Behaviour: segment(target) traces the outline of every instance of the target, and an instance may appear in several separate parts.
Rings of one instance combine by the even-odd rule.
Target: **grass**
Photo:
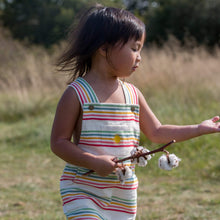
[[[165,176],[167,177],[150,178],[147,180],[145,180],[147,184],[141,184],[139,188],[139,219],[206,219],[218,219],[220,214],[219,207],[219,197],[217,193],[219,193],[219,188],[217,182],[207,181],[197,179],[197,180],[188,179],[176,178],[172,176]]]
[[[27,118],[15,123],[1,125],[1,169],[0,173],[1,177],[0,187],[2,192],[0,196],[0,218],[7,219],[53,219],[57,216],[55,219],[62,219],[61,211],[59,215],[54,215],[54,214],[61,206],[58,191],[58,169],[53,169],[59,163],[62,168],[62,163],[50,152],[49,145],[49,127],[51,126],[52,114],[48,114],[43,116],[32,118]]]
[[[59,178],[65,163],[51,153],[49,145],[49,136],[57,102],[65,87],[65,80],[53,73],[52,61],[56,55],[56,49],[52,54],[38,48],[26,48],[9,37],[5,38],[0,33],[0,44],[7,52],[1,60],[5,70],[0,72],[0,164],[0,219],[9,220],[27,220],[32,219],[37,220],[64,219],[59,191]],[[137,174],[139,178],[138,201],[138,211],[137,220],[156,219],[168,220],[219,219],[220,213],[220,192],[219,183],[220,179],[219,146],[219,134],[212,134],[175,144],[167,149],[182,159],[179,167],[169,172],[160,170],[157,166],[157,160],[161,154],[159,153],[151,160],[146,168],[137,168]],[[132,76],[130,80],[142,90],[150,106],[161,122],[180,124],[198,123],[219,113],[220,87],[219,59],[220,55],[220,50],[216,50],[214,55],[210,55],[204,48],[199,48],[189,51],[176,45],[171,48],[168,46],[162,49],[153,48],[143,52],[142,65],[137,73]],[[142,134],[140,143],[153,149],[156,145],[148,141]]]

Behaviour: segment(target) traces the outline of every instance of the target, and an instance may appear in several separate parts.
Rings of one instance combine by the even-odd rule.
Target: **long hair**
[[[106,44],[111,47],[112,47],[119,42],[123,45],[127,43],[131,39],[139,40],[145,32],[145,24],[141,21],[131,13],[125,10],[116,8],[108,7],[104,7],[99,5],[99,6],[92,7],[85,12],[82,16],[77,27],[69,33],[68,45],[65,52],[62,54],[58,60],[57,65],[60,71],[70,72],[70,81],[72,81],[78,77],[82,76],[88,72],[91,68],[92,62],[92,58],[94,54],[102,45]]]

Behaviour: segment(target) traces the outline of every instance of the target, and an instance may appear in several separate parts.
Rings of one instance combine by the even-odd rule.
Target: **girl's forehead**
[[[122,47],[126,45],[133,45],[135,44],[141,47],[143,47],[143,46],[145,39],[145,35],[143,34],[140,39],[136,39],[135,37],[130,38],[125,42],[122,41],[124,40],[118,40],[120,41],[116,42],[117,43],[111,46],[115,47]],[[110,44],[109,46],[111,47]]]
[[[143,36],[139,39],[131,38],[129,41],[129,43],[138,44],[143,45],[145,40],[145,35],[141,35]]]

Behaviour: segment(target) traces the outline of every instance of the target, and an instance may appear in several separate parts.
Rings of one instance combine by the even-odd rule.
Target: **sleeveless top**
[[[87,81],[80,77],[69,85],[75,90],[80,102],[83,111],[81,132],[78,147],[87,152],[97,155],[111,155],[120,159],[129,156],[132,149],[139,146],[139,138],[140,134],[139,121],[139,110],[138,97],[136,89],[132,84],[120,81],[123,89],[126,104],[110,103],[100,103],[94,91]],[[114,172],[106,177],[102,177],[94,173],[87,176],[83,175],[88,171],[88,169],[67,163],[60,181],[70,180],[76,184],[77,184],[77,191],[74,187],[70,188],[61,187],[61,194],[64,206],[72,201],[84,198],[91,200],[103,210],[110,210],[118,212],[134,214],[136,213],[136,198],[126,198],[126,202],[123,195],[128,195],[130,190],[136,190],[138,186],[138,181],[135,174],[122,185]],[[120,198],[112,204],[112,197],[104,195],[104,196],[101,195],[99,189],[115,189],[123,191],[120,194],[117,190],[117,194]],[[86,186],[90,188],[93,187],[92,194],[96,193],[96,196],[89,196],[87,190],[84,190]],[[134,165],[129,161],[123,163],[134,169]],[[80,193],[79,195],[78,190],[81,185]]]

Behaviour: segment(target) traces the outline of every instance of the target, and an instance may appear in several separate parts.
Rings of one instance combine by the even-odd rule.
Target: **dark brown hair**
[[[127,43],[128,40],[133,39],[138,40],[142,37],[145,32],[145,24],[141,21],[131,13],[125,10],[116,8],[108,7],[104,7],[99,5],[99,6],[92,7],[83,14],[81,18],[77,27],[72,31],[70,31],[69,38],[69,43],[65,52],[61,56],[58,60],[57,65],[60,71],[70,72],[71,80],[72,81],[79,76],[82,76],[86,73],[91,69],[92,61],[92,57],[97,50],[103,45],[106,44],[111,47],[120,42],[122,46]]]

